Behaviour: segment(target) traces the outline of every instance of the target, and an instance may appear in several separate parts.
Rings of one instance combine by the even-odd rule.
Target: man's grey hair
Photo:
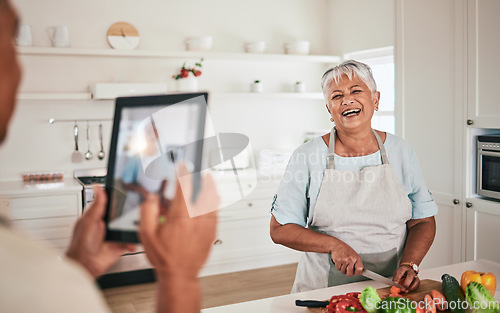
[[[354,60],[347,60],[327,70],[323,75],[321,85],[324,94],[326,99],[326,94],[330,85],[334,80],[337,85],[341,77],[344,73],[351,81],[353,76],[357,76],[360,80],[364,82],[370,90],[372,94],[376,92],[377,88],[375,80],[374,80],[371,68],[367,64]]]

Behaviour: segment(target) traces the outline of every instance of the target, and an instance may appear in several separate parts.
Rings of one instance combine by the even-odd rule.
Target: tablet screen
[[[183,96],[193,98],[186,100],[182,100],[181,95],[121,98],[117,100],[106,189],[108,193],[108,206],[107,219],[108,239],[137,242],[137,231],[140,213],[140,207],[148,193],[158,193],[164,204],[174,197],[176,189],[176,163],[182,160],[192,170],[199,173],[201,160],[206,104],[205,97],[201,96],[196,97],[187,94]],[[199,181],[193,178],[193,184],[199,184]],[[197,190],[197,186],[193,186],[194,194]],[[158,100],[158,104],[153,103]]]

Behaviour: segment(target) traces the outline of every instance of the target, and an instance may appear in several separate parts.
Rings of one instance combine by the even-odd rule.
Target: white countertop
[[[273,313],[308,313],[307,308],[295,306],[295,300],[325,300],[329,299],[334,295],[344,294],[348,292],[360,292],[365,286],[372,286],[375,288],[387,287],[385,285],[372,281],[361,282],[321,289],[276,297],[211,308],[201,310],[205,313],[240,313],[244,312]],[[485,272],[491,272],[500,278],[500,264],[485,260],[474,261],[444,266],[421,271],[420,275],[421,279],[431,279],[441,281],[441,276],[446,273],[452,275],[459,281],[463,272],[467,270],[471,270]],[[500,300],[500,285],[499,283],[495,296],[496,300]]]
[[[0,196],[15,196],[19,195],[20,196],[28,194],[51,194],[72,191],[80,191],[83,189],[82,185],[77,182],[74,178],[66,178],[66,179],[54,181],[46,182],[34,182],[12,181],[4,181],[0,182]]]

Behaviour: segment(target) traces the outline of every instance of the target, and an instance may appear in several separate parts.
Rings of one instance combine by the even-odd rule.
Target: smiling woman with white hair
[[[369,65],[353,60],[348,60],[326,71],[322,78],[322,87],[326,102],[326,107],[335,125],[329,133],[301,145],[292,155],[277,193],[272,204],[270,233],[274,242],[304,252],[298,266],[292,293],[353,282],[366,279],[360,276],[365,268],[393,278],[406,291],[413,291],[419,286],[418,267],[432,244],[436,228],[434,216],[437,212],[437,206],[426,186],[414,151],[408,143],[397,136],[372,129],[371,120],[379,105],[380,95]]]

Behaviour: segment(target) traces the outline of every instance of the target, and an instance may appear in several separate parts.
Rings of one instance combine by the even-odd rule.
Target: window
[[[395,90],[394,79],[395,75],[393,47],[359,51],[350,53],[344,55],[344,59],[353,59],[368,64],[372,70],[374,78],[377,84],[377,88],[381,95],[380,98],[379,111],[375,112],[372,121],[372,127],[376,129],[394,134],[395,132],[395,116],[394,112],[395,102]]]

